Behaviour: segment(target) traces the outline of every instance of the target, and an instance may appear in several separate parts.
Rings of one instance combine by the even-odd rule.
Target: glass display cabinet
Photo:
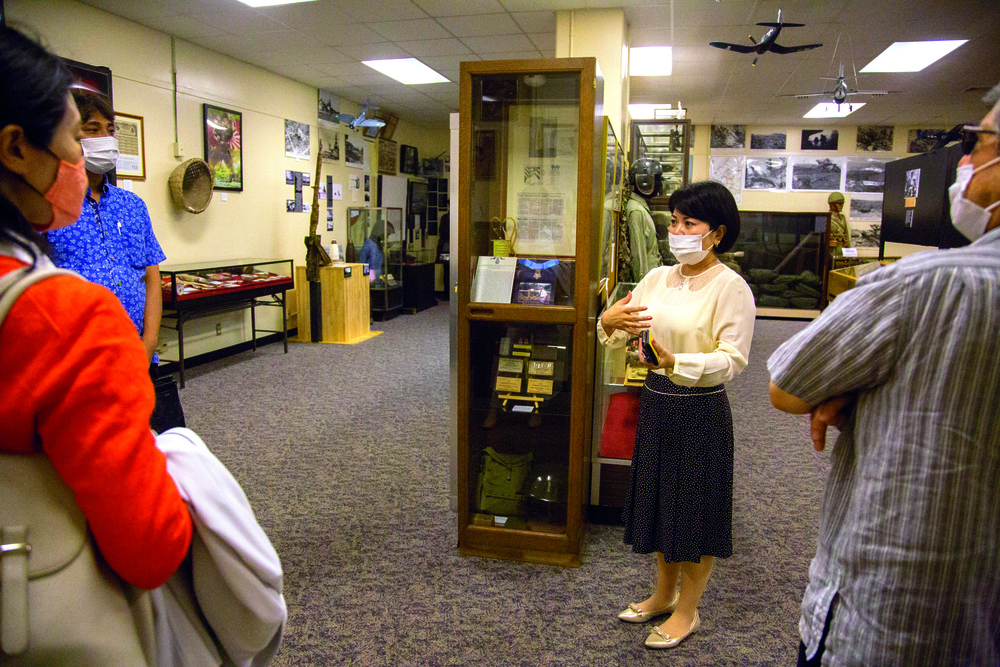
[[[581,528],[589,491],[589,452],[604,193],[606,143],[602,131],[603,84],[594,58],[462,62],[460,116],[459,237],[451,252],[458,262],[457,388],[459,545],[462,554],[578,566]]]
[[[651,207],[658,210],[665,210],[670,194],[681,187],[688,184],[690,176],[689,167],[691,120],[638,120],[631,123],[630,162],[646,157],[657,159],[661,164],[663,171],[663,187],[658,196],[652,199]]]
[[[349,207],[347,211],[348,243],[348,255],[355,254],[355,262],[369,265],[371,317],[377,321],[386,321],[396,316],[403,305],[403,281],[402,266],[406,258],[402,208]]]
[[[603,125],[603,143],[605,147],[602,172],[604,176],[604,192],[602,226],[600,282],[601,301],[605,302],[607,295],[615,288],[617,257],[616,251],[618,227],[621,222],[623,209],[622,192],[624,181],[624,159],[623,150],[615,135],[613,127],[609,118],[604,116]]]

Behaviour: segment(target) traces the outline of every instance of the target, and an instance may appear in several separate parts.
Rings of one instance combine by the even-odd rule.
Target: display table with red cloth
[[[601,438],[600,457],[631,460],[634,448],[639,410],[640,392],[625,391],[610,395]]]

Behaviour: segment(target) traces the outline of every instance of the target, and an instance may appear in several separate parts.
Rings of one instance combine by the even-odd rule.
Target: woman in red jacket
[[[160,586],[173,574],[188,552],[193,524],[148,426],[155,399],[144,350],[123,307],[108,290],[72,276],[56,276],[31,286],[17,299],[0,328],[0,452],[22,454],[45,453],[73,493],[104,559],[125,581],[147,590]],[[38,232],[72,224],[80,214],[87,183],[82,159],[80,118],[68,88],[73,78],[61,60],[18,32],[0,26],[0,277],[25,265],[49,265]],[[66,605],[79,605],[81,614],[86,614],[87,601],[66,599]]]

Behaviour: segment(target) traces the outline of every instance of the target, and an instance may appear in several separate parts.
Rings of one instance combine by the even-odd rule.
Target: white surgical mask
[[[86,170],[96,174],[104,174],[115,168],[119,153],[118,143],[115,136],[106,137],[86,137],[81,140],[85,160]]]
[[[668,236],[670,251],[680,263],[690,265],[700,263],[708,254],[709,250],[702,249],[703,241],[711,232],[702,236],[696,235],[686,235],[669,233]]]
[[[953,226],[972,242],[984,235],[993,209],[1000,205],[1000,201],[996,202],[985,208],[967,199],[964,194],[974,174],[1000,161],[1000,156],[976,168],[969,164],[958,166],[956,174],[956,181],[949,187],[950,211]]]

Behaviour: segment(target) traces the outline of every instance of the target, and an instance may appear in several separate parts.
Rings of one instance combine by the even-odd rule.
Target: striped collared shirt
[[[1000,665],[1000,401],[1000,228],[961,250],[923,252],[872,273],[839,298],[815,321],[780,347],[767,363],[774,383],[782,390],[811,404],[848,392],[858,393],[854,413],[835,445],[821,512],[817,551],[803,600],[800,632],[810,657],[816,653],[828,610],[835,610],[827,639],[824,665],[933,665]]]

